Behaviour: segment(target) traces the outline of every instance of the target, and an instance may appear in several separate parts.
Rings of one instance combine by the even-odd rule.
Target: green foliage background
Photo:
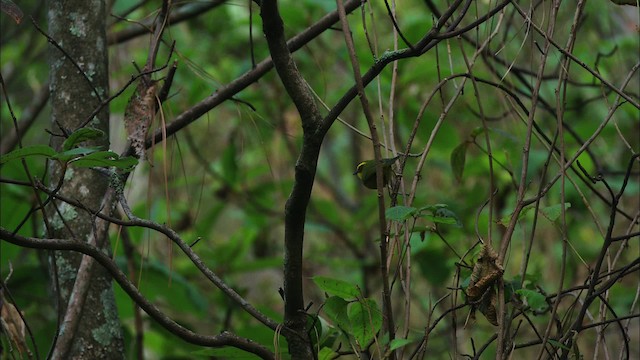
[[[125,191],[136,215],[173,226],[186,241],[197,241],[193,248],[215,272],[262,311],[281,321],[283,304],[278,292],[281,280],[284,205],[292,185],[293,168],[302,137],[298,116],[273,70],[261,80],[154,148],[149,162],[138,165]],[[455,279],[457,257],[475,244],[476,211],[488,198],[489,171],[483,134],[473,133],[482,125],[477,115],[480,101],[491,128],[490,139],[496,162],[494,175],[503,205],[495,210],[493,232],[494,242],[505,229],[495,220],[508,217],[515,203],[514,179],[520,175],[522,145],[527,127],[515,116],[507,116],[507,96],[483,84],[477,100],[470,81],[438,132],[422,172],[415,173],[417,161],[409,158],[403,175],[406,180],[419,176],[415,207],[442,203],[459,218],[460,226],[437,225],[448,245],[432,232],[436,222],[417,216],[410,240],[413,269],[408,344],[421,337],[432,306],[470,273],[466,269]],[[377,206],[375,193],[363,188],[352,173],[357,162],[374,157],[368,140],[337,121],[324,142],[306,225],[305,261],[306,295],[314,313],[325,300],[325,294],[311,279],[319,274],[357,285],[363,295],[379,302]],[[154,126],[158,127],[252,68],[250,46],[258,62],[268,55],[256,6],[250,23],[248,2],[232,1],[167,30],[165,42],[176,42],[175,53],[168,59],[168,46],[161,47],[160,61],[177,61],[178,69],[171,94]],[[227,328],[272,347],[273,333],[245,314],[208,283],[189,261],[159,235],[133,227],[128,234],[136,248],[136,281],[144,295],[185,326],[211,335]],[[577,187],[566,186],[567,227],[562,230],[558,218],[539,218],[526,276],[530,287],[556,292],[563,230],[571,243],[565,284],[582,284],[603,243],[596,222],[606,227],[610,210],[578,180]],[[403,149],[421,105],[442,78],[467,71],[460,50],[473,51],[471,44],[452,39],[420,58],[399,62],[394,104],[388,104],[392,74],[390,66],[366,89],[379,118],[385,119],[386,143]],[[637,12],[608,3],[591,1],[574,52],[613,84],[620,84],[637,60],[638,36],[626,21],[637,24]],[[51,303],[45,253],[0,242],[2,278],[14,269],[8,284],[32,331],[42,357],[55,334],[56,310]],[[16,26],[2,13],[2,73],[13,110],[18,120],[47,82],[46,39],[35,35],[29,19]],[[353,82],[342,33],[335,31],[325,33],[293,55],[300,70],[323,104],[334,105]],[[640,150],[638,109],[623,103],[613,119],[618,126],[608,126],[579,160],[591,175],[599,170],[593,159],[610,171],[624,171],[631,152]],[[573,64],[569,76],[577,85],[567,92],[565,120],[581,140],[589,137],[605,117],[614,94],[606,92],[588,72]],[[194,346],[177,339],[145,317],[145,350],[151,359],[234,357]],[[124,86],[145,60],[149,39],[145,36],[110,47],[111,93]],[[505,47],[489,49],[524,70],[536,71],[539,52],[533,41],[542,42],[537,34],[524,40],[525,25],[503,34]],[[280,6],[288,37],[297,34],[336,6],[332,1],[282,1]],[[28,187],[1,183],[3,228],[15,229],[33,208],[33,193]],[[397,8],[401,26],[408,40],[417,40],[434,22],[422,1],[408,1]],[[421,152],[444,106],[456,89],[455,80],[443,87],[424,115],[411,152]],[[513,280],[521,267],[534,212],[530,211],[520,219],[505,268],[505,280]],[[628,278],[611,290],[610,305],[620,314],[637,313],[635,279]],[[132,87],[110,104],[112,151],[120,152],[127,138],[121,121]],[[392,28],[381,2],[373,2],[375,33],[378,54],[393,47]],[[536,194],[549,151],[537,138],[531,151],[529,195]],[[366,70],[375,60],[368,47],[359,11],[349,16],[362,70]],[[470,352],[470,336],[480,345],[493,334],[493,327],[481,318],[458,339],[460,352]],[[158,4],[146,3],[120,21],[113,16],[109,33],[116,33],[152,16]],[[47,144],[50,126],[46,108],[22,140],[22,145]],[[429,341],[431,358],[449,358],[451,342],[445,325],[436,328]],[[134,328],[133,302],[116,286],[119,313],[131,344]],[[345,122],[365,133],[369,131],[359,105],[354,101],[340,116]],[[632,214],[638,211],[638,176],[634,176],[620,205]],[[572,5],[565,1],[561,7],[557,42],[563,44],[573,17]],[[556,123],[553,112],[539,107],[536,119],[551,137]],[[2,179],[26,180],[19,161],[2,165]],[[115,225],[111,232],[115,259],[126,270],[121,234]],[[514,81],[506,63],[499,71],[526,99],[532,80]],[[41,218],[31,217],[18,233],[29,236],[42,236]],[[45,20],[37,2],[23,1],[19,5],[43,27]],[[547,208],[563,203],[556,183],[544,198],[540,207]],[[555,107],[555,80],[542,85],[541,99]],[[14,126],[3,94],[1,131],[3,135]],[[28,169],[38,177],[46,176],[42,159],[27,158]],[[474,68],[474,76],[498,81],[484,62]],[[639,254],[637,237],[621,255],[629,262]],[[572,134],[565,134],[566,152],[572,155],[581,145]],[[464,150],[463,168],[452,168],[451,157],[456,148]],[[111,13],[120,14],[137,2],[115,0]],[[478,217],[478,232],[488,234],[487,211]],[[496,23],[488,22],[470,36],[485,36]],[[561,57],[554,52],[546,68],[556,70]],[[639,85],[637,72],[628,88],[637,98]],[[393,141],[389,140],[389,108],[394,112]],[[618,189],[622,176],[613,174],[606,179]],[[547,173],[554,176],[559,167],[552,162]],[[533,316],[533,321],[546,324],[547,318]],[[393,296],[402,299],[399,282]],[[444,308],[437,308],[433,316],[441,315]],[[464,320],[466,309],[457,313]],[[253,43],[249,42],[251,24]]]

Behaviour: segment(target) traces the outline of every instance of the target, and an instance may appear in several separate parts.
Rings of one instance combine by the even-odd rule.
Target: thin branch
[[[275,0],[262,0],[260,13],[263,20],[263,30],[275,68],[284,87],[297,109],[300,116],[303,133],[303,143],[295,167],[295,179],[291,193],[285,205],[284,270],[285,325],[291,328],[297,336],[287,336],[289,351],[294,359],[312,358],[313,352],[306,328],[307,319],[303,293],[303,250],[305,219],[314,181],[320,149],[324,136],[318,136],[314,131],[322,119],[313,95],[293,60],[284,36],[284,25]]]
[[[378,213],[378,221],[380,240],[380,255],[379,264],[382,283],[383,323],[383,328],[389,337],[389,341],[393,341],[395,337],[395,329],[389,281],[389,271],[387,265],[389,255],[388,251],[389,233],[387,226],[386,217],[385,213],[386,209],[384,195],[385,186],[383,178],[384,176],[380,141],[373,116],[370,109],[360,69],[360,64],[357,57],[354,43],[342,0],[337,0],[337,6],[342,26],[342,30],[346,45],[361,106],[369,127],[376,165],[376,178]],[[389,355],[391,360],[396,358],[395,351],[392,350]]]
[[[224,4],[226,0],[212,0],[213,1],[187,3],[186,5],[180,7],[173,11],[168,19],[168,24],[175,25],[179,23],[201,15],[214,8]],[[107,34],[107,41],[109,45],[123,43],[141,35],[148,34],[155,20],[149,20],[117,32]]]
[[[66,239],[46,239],[27,237],[12,233],[0,226],[0,239],[19,246],[28,248],[72,251],[81,253],[94,259],[105,268],[128,295],[150,316],[167,330],[187,342],[198,345],[212,347],[232,346],[254,354],[263,359],[275,359],[274,355],[270,350],[251,340],[243,338],[229,332],[223,332],[217,335],[202,335],[187,329],[170,318],[141,294],[135,286],[119,268],[112,259],[99,248],[84,242],[70,241]]]
[[[168,123],[166,127],[166,136],[170,136],[174,134],[198,119],[203,115],[215,107],[232,98],[238,93],[254,83],[273,68],[273,62],[271,58],[267,58],[260,62],[252,69],[226,85],[218,89],[215,93],[186,110],[175,118],[172,122]],[[339,20],[337,10],[326,15],[315,23],[302,32],[287,41],[287,46],[290,52],[294,52],[300,49],[306,44],[321,34],[328,29]],[[152,143],[159,143],[162,139],[162,131],[159,129],[153,133],[152,138],[147,140],[146,147],[150,147]],[[345,4],[345,11],[351,12],[360,6],[362,0],[348,0]]]
[[[261,313],[231,288],[210,269],[206,265],[184,240],[174,231],[166,226],[147,220],[138,218],[129,212],[132,218],[128,221],[88,208],[78,201],[55,193],[42,185],[38,185],[37,188],[52,197],[84,210],[108,222],[123,226],[133,226],[151,229],[161,233],[174,242],[207,278],[230,298],[256,319],[274,330],[279,324]],[[119,201],[127,208],[126,202],[123,202],[122,194],[119,194]]]

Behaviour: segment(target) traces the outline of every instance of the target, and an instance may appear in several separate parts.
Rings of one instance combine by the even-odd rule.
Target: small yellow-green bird
[[[358,176],[364,186],[370,189],[377,189],[376,172],[376,160],[368,160],[364,161],[357,165],[356,170],[353,174]],[[382,163],[383,177],[383,186],[387,185],[392,175],[392,170],[391,166],[395,163],[399,156],[392,158],[385,158],[381,159]]]

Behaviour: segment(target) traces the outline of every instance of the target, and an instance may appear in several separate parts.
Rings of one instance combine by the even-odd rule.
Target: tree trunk
[[[108,56],[105,26],[106,22],[105,3],[99,0],[49,1],[49,34],[58,46],[51,45],[49,50],[51,105],[52,118],[51,129],[54,134],[68,134],[86,122],[88,117],[108,95]],[[88,286],[79,315],[79,322],[75,331],[63,325],[59,330],[59,335],[53,357],[64,359],[118,359],[124,357],[123,335],[117,312],[111,277],[99,265],[89,267]],[[54,189],[61,183],[60,194],[79,200],[89,209],[97,210],[105,205],[110,209],[112,204],[102,204],[108,185],[108,178],[92,169],[68,167],[65,172],[60,163],[52,162],[49,167],[50,177],[50,188]],[[87,241],[92,238],[108,252],[110,248],[106,226],[97,226],[95,217],[86,211],[72,207],[60,201],[53,201],[48,208],[48,227],[51,237],[68,239],[68,241]],[[73,305],[78,302],[71,296],[76,281],[82,256],[76,253],[59,251],[53,254],[56,266],[51,266],[54,290],[60,311],[59,316],[64,317],[71,299]],[[104,131],[105,135],[102,139],[91,141],[87,146],[109,147],[108,110],[106,106],[99,114],[88,122],[87,126]],[[59,151],[65,136],[52,136],[51,145]],[[60,354],[57,346],[67,338],[70,345]]]

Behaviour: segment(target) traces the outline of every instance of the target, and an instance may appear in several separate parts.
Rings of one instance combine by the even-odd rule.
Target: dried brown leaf
[[[25,332],[26,326],[20,314],[14,305],[3,300],[0,312],[0,322],[3,330],[8,336],[12,345],[17,349],[22,358],[23,353],[30,357],[31,357],[31,353],[28,348],[25,337]]]
[[[145,142],[148,131],[155,115],[156,92],[157,82],[153,81],[149,82],[140,80],[126,107],[124,116],[125,126],[128,136],[136,153],[142,161],[146,158],[146,149]]]
[[[472,272],[470,279],[469,285],[466,290],[467,299],[471,306],[471,315],[474,319],[475,309],[480,310],[490,323],[497,327],[497,313],[496,309],[497,295],[494,286],[497,280],[501,278],[504,272],[503,268],[498,262],[498,257],[494,250],[489,245],[485,244],[482,248]]]

